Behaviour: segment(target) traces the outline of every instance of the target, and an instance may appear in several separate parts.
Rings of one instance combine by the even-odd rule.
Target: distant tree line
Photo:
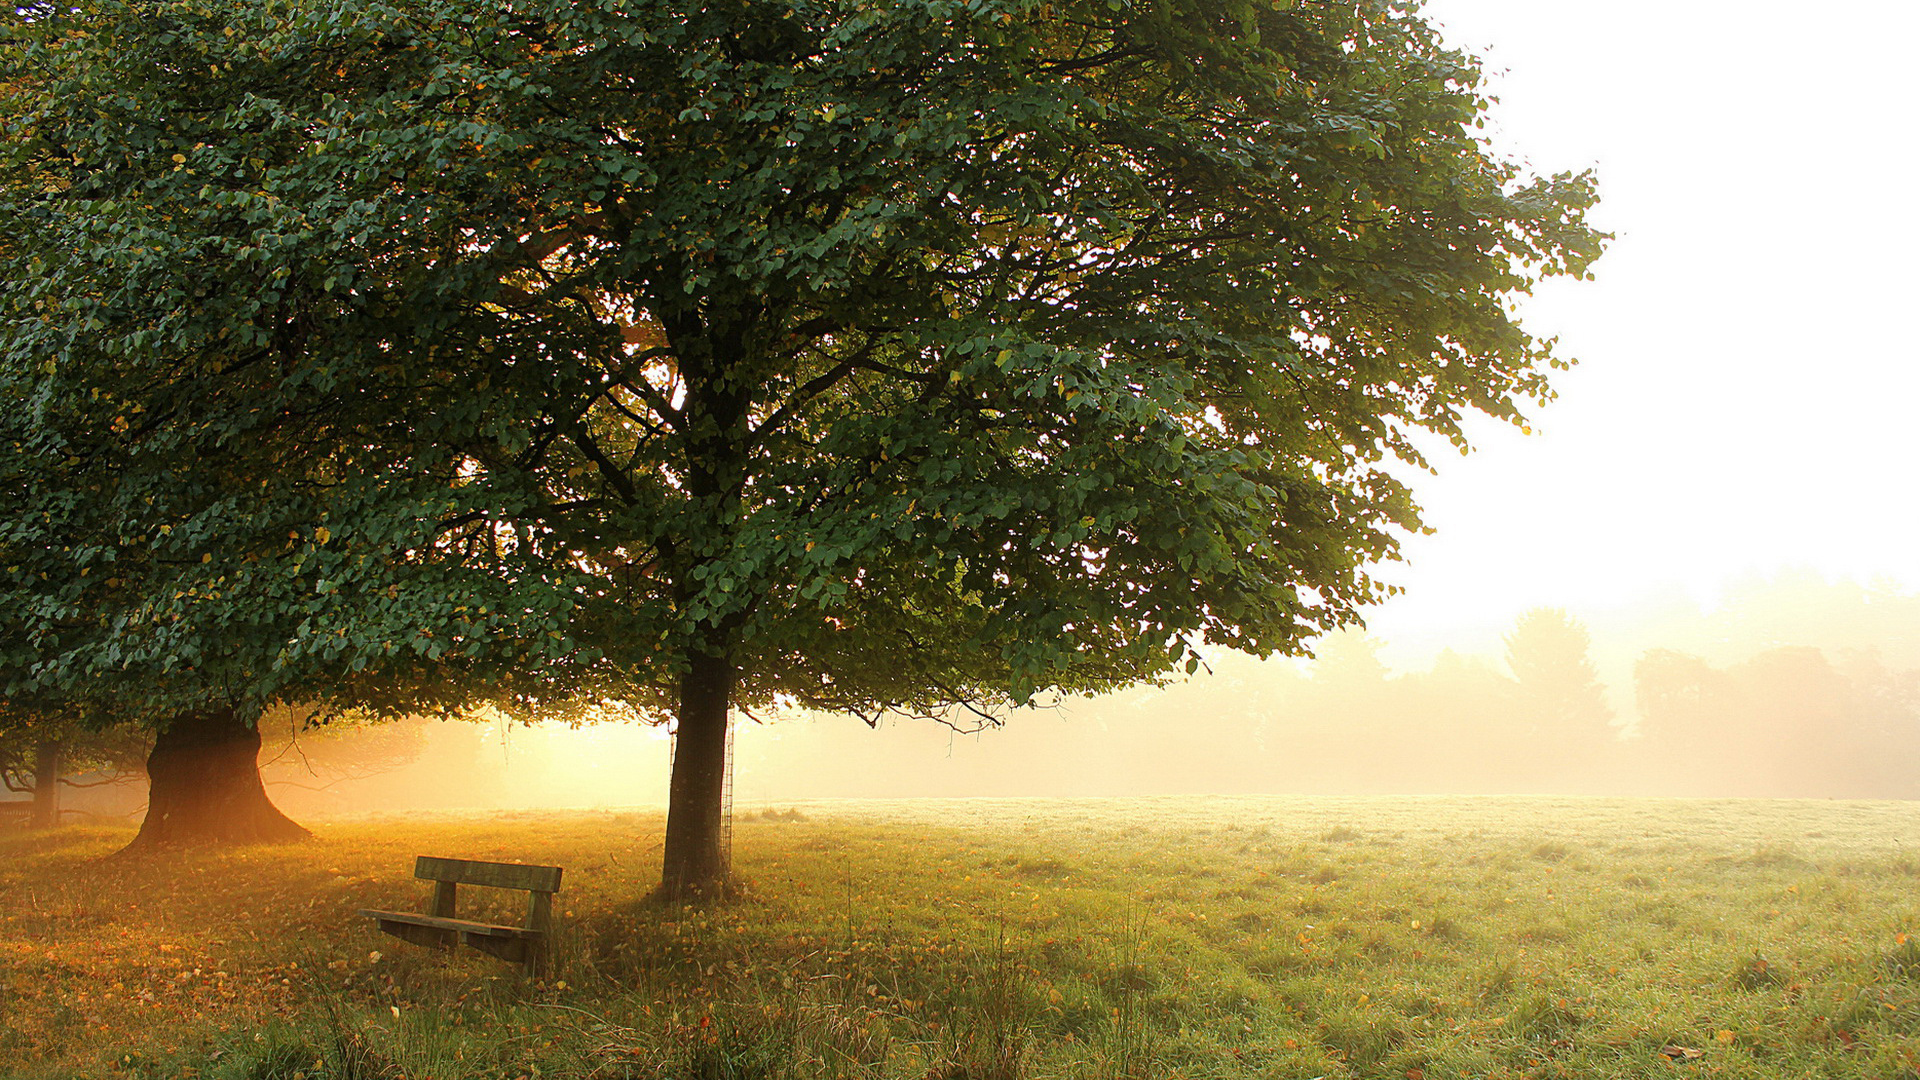
[[[1795,646],[1769,650],[1737,664],[1718,667],[1690,654],[1661,649],[1649,651],[1635,667],[1635,694],[1645,737],[1634,746],[1650,776],[1663,786],[1698,794],[1878,798],[1920,798],[1920,672],[1891,670],[1873,653],[1844,652],[1832,656],[1816,647]]]
[[[1564,610],[1536,609],[1515,620],[1498,659],[1443,650],[1425,669],[1395,672],[1381,658],[1383,643],[1356,633],[1322,639],[1310,664],[1218,657],[1209,676],[1090,702],[1067,701],[1054,722],[1032,721],[973,740],[956,740],[932,770],[905,777],[878,767],[893,740],[921,738],[903,730],[874,735],[787,724],[759,772],[787,769],[794,778],[776,794],[870,795],[945,794],[1137,794],[1167,792],[1594,794],[1756,797],[1920,798],[1920,599],[1897,590],[1789,574],[1737,586],[1711,611],[1675,606],[1611,616],[1596,634]]]
[[[1687,645],[1641,648],[1631,663],[1629,693],[1609,694],[1597,671],[1591,634],[1564,610],[1536,609],[1521,616],[1505,640],[1504,666],[1446,651],[1427,670],[1395,675],[1377,658],[1378,642],[1354,634],[1328,640],[1308,668],[1232,664],[1223,672],[1239,689],[1224,696],[1197,685],[1138,700],[1137,709],[1177,709],[1254,752],[1234,755],[1235,787],[1272,790],[1597,793],[1767,797],[1920,798],[1920,661],[1905,630],[1917,605],[1912,597],[1789,576],[1734,598],[1716,612],[1637,630]]]

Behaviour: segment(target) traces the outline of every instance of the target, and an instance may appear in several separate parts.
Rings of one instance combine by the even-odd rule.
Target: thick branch
[[[839,363],[825,372],[797,388],[787,401],[756,428],[749,433],[750,443],[756,446],[760,445],[766,436],[776,430],[810,401],[834,387],[859,367],[859,355]]]
[[[571,434],[571,438],[576,448],[599,468],[601,479],[611,487],[625,502],[632,504],[637,501],[637,493],[630,480],[604,453],[589,433],[582,427]]]

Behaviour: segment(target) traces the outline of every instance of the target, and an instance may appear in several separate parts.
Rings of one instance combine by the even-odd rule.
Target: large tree
[[[1479,71],[1404,4],[974,0],[414,3],[104,3],[70,32],[25,43],[6,137],[14,149],[4,364],[30,393],[153,439],[217,446],[232,462],[115,450],[115,483],[197,483],[218,502],[194,548],[231,584],[195,608],[214,625],[241,605],[277,627],[265,645],[195,630],[239,668],[226,684],[258,700],[338,666],[359,670],[339,693],[375,693],[382,677],[441,698],[612,699],[678,725],[663,884],[674,895],[724,882],[719,823],[728,711],[785,702],[860,713],[989,714],[1048,690],[1096,691],[1195,666],[1202,641],[1258,653],[1296,650],[1382,593],[1369,571],[1418,520],[1392,462],[1418,462],[1421,431],[1460,443],[1467,411],[1509,419],[1548,391],[1549,351],[1513,321],[1513,299],[1545,274],[1581,274],[1598,249],[1586,177],[1526,178],[1476,140]],[[364,602],[404,580],[459,590],[445,609]],[[296,563],[324,553],[348,560],[348,586]],[[116,638],[90,629],[72,656],[93,664]],[[317,603],[339,616],[331,626],[280,616]],[[16,582],[42,594],[75,586],[58,574]],[[380,649],[428,633],[442,652]]]

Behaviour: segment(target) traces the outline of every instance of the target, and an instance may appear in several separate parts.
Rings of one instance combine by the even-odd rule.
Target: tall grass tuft
[[[1154,1065],[1150,1033],[1145,1014],[1145,995],[1156,985],[1146,966],[1147,921],[1145,912],[1135,905],[1127,905],[1119,915],[1112,945],[1114,956],[1110,969],[1101,980],[1110,1011],[1110,1023],[1104,1033],[1103,1076],[1108,1080],[1141,1080],[1152,1075]]]

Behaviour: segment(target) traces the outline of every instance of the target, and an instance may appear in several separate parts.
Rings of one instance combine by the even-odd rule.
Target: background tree
[[[68,716],[95,730],[130,724],[154,730],[150,810],[134,847],[297,838],[305,834],[268,801],[257,772],[260,712],[292,701],[395,715],[483,698],[510,702],[543,693],[558,614],[572,601],[510,538],[437,565],[421,555],[499,494],[483,479],[467,483],[455,443],[495,437],[518,418],[503,409],[483,418],[448,410],[432,390],[447,373],[387,358],[345,373],[329,362],[432,336],[434,311],[382,310],[375,327],[327,318],[285,285],[305,246],[307,197],[291,211],[271,198],[231,204],[202,192],[162,122],[113,129],[148,106],[197,115],[193,87],[164,43],[151,39],[122,66],[111,55],[123,19],[175,26],[172,8],[47,11],[7,26],[0,252],[9,270],[0,294],[0,396],[14,405],[0,419],[0,696],[27,714]],[[251,168],[280,169],[312,147],[301,119],[281,114],[258,131]],[[312,101],[322,92],[283,67],[259,73],[262,87]],[[66,81],[127,77],[134,94],[113,104]],[[298,173],[289,191],[306,196],[335,180]],[[453,639],[494,641],[493,647],[449,656]],[[295,36],[322,13],[307,12],[277,29]],[[399,69],[390,77],[425,79],[423,70]],[[476,675],[479,653],[499,664]]]
[[[195,632],[197,679],[217,652],[247,701],[270,700],[337,668],[353,673],[333,693],[372,696],[386,677],[418,698],[505,698],[528,710],[605,697],[678,726],[662,886],[673,895],[722,883],[719,819],[729,709],[787,702],[823,710],[990,718],[1046,689],[1090,692],[1197,666],[1201,641],[1258,654],[1296,650],[1382,593],[1367,571],[1418,518],[1387,460],[1420,461],[1413,434],[1433,431],[1461,445],[1464,412],[1517,419],[1522,402],[1546,396],[1549,352],[1510,319],[1510,299],[1544,275],[1581,272],[1597,251],[1586,178],[1525,179],[1475,141],[1478,70],[1398,4],[820,3],[465,4],[228,3],[100,7],[83,35],[33,47],[33,92],[9,138],[68,186],[16,183],[6,362],[24,391],[140,433],[155,452],[130,462],[116,443],[115,481],[185,475],[214,497],[185,553],[224,578],[201,612],[271,622],[272,662],[230,628]],[[70,663],[28,681],[91,694],[69,671],[109,669],[115,634],[88,631]],[[21,563],[30,592],[72,590],[79,578]],[[449,602],[367,603],[426,580]],[[165,436],[242,464],[168,458]]]
[[[29,824],[37,829],[57,827],[63,815],[62,791],[138,780],[150,741],[139,732],[124,728],[96,732],[73,723],[15,714],[0,709],[0,786],[10,792],[32,796]]]
[[[1586,628],[1563,609],[1542,607],[1524,611],[1505,640],[1505,660],[1518,685],[1513,702],[1524,728],[1514,750],[1532,761],[1536,770],[1553,782],[1587,775],[1603,783],[1616,763],[1619,740],[1611,722],[1613,714],[1591,656],[1591,638]]]
[[[1524,709],[1535,723],[1589,730],[1606,725],[1612,714],[1590,655],[1591,637],[1583,625],[1561,608],[1534,608],[1522,614],[1505,640],[1507,665],[1519,685]]]

